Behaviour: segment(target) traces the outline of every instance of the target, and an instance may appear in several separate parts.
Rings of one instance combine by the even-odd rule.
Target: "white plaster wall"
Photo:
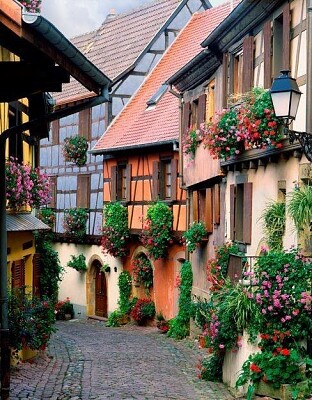
[[[86,278],[87,272],[83,273],[78,272],[72,268],[66,266],[72,255],[76,256],[82,253],[85,255],[88,268],[90,267],[94,259],[99,259],[103,264],[106,263],[111,267],[111,273],[105,273],[107,281],[107,289],[108,315],[118,307],[117,303],[119,298],[118,277],[122,270],[122,266],[120,260],[102,253],[100,246],[94,245],[90,246],[86,245],[80,245],[65,243],[55,243],[54,248],[58,253],[61,265],[64,267],[65,271],[59,286],[59,299],[62,300],[68,297],[74,305],[76,317],[86,317],[87,296],[86,289]]]
[[[252,354],[256,353],[260,351],[256,343],[252,344],[248,342],[248,335],[245,331],[242,338],[240,343],[242,347],[239,347],[237,351],[233,352],[234,351],[227,351],[225,357],[222,370],[223,378],[223,382],[233,388],[235,387],[235,384],[240,374],[241,369],[243,364],[248,357]],[[241,393],[245,393],[245,388],[240,387],[239,390]]]
[[[257,255],[259,251],[259,246],[263,238],[263,230],[261,216],[265,207],[268,202],[277,200],[278,192],[278,181],[282,180],[286,180],[286,195],[294,190],[295,184],[299,178],[299,160],[293,157],[288,160],[280,160],[279,163],[269,163],[266,167],[260,166],[255,170],[249,170],[244,174],[248,174],[248,182],[253,182],[252,213],[252,244],[247,247],[247,255]],[[237,175],[243,175],[244,173],[237,173],[229,172],[227,176],[226,201],[226,236],[229,241],[230,235],[230,185],[236,183],[235,179]],[[297,246],[297,236],[292,222],[287,216],[286,223],[286,230],[284,238],[284,248],[288,249],[292,246]]]

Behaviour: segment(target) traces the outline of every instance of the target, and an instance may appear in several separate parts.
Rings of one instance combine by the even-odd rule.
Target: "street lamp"
[[[285,133],[288,134],[290,143],[294,143],[294,140],[298,140],[307,159],[312,162],[312,133],[300,132],[289,129],[289,125],[296,117],[297,112],[300,99],[302,93],[301,93],[295,79],[289,76],[289,70],[282,70],[280,75],[274,79],[270,92],[273,105],[276,117],[281,120],[282,124],[283,124]]]

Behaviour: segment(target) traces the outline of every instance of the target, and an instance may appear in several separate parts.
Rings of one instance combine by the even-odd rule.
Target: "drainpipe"
[[[190,216],[190,196],[189,191],[186,187],[185,185],[183,172],[184,168],[183,158],[182,139],[182,132],[183,128],[182,124],[183,100],[183,96],[179,93],[174,90],[173,91],[172,85],[170,85],[169,92],[175,96],[179,99],[179,160],[180,184],[180,189],[182,190],[186,190],[186,224],[187,228],[189,226]],[[185,259],[189,261],[189,253],[187,249],[185,251]]]
[[[306,132],[312,132],[312,62],[311,57],[307,57],[306,85]],[[312,0],[307,0],[307,54],[311,54],[312,48]]]
[[[0,245],[0,290],[1,312],[0,328],[1,364],[1,399],[9,399],[10,381],[10,359],[9,336],[8,307],[8,299],[7,286],[8,282],[7,273],[7,243],[6,210],[6,198],[5,194],[6,192],[5,188],[6,184],[5,175],[5,141],[0,139],[0,217],[0,238],[1,236]]]

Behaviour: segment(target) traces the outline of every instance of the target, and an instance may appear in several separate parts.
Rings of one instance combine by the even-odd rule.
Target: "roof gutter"
[[[98,68],[92,63],[51,23],[39,14],[30,13],[23,11],[22,16],[23,22],[27,24],[31,29],[33,31],[45,39],[50,45],[56,49],[75,66],[76,66],[78,70],[82,72],[97,86],[101,88],[105,91],[111,83],[111,80]],[[79,76],[72,75],[79,81]]]
[[[108,154],[121,152],[131,150],[135,150],[145,148],[152,148],[167,145],[173,145],[173,150],[176,151],[178,150],[178,139],[179,138],[167,141],[163,141],[152,143],[133,145],[116,148],[102,149],[94,149],[89,151],[89,153],[95,155]]]

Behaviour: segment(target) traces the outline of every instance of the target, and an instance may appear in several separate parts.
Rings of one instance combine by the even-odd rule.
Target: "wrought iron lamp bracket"
[[[292,144],[295,140],[298,140],[302,148],[303,152],[309,161],[312,162],[312,134],[307,132],[300,132],[292,130],[288,129],[290,128],[285,127],[284,130],[285,134],[287,134],[289,138],[289,142]]]

